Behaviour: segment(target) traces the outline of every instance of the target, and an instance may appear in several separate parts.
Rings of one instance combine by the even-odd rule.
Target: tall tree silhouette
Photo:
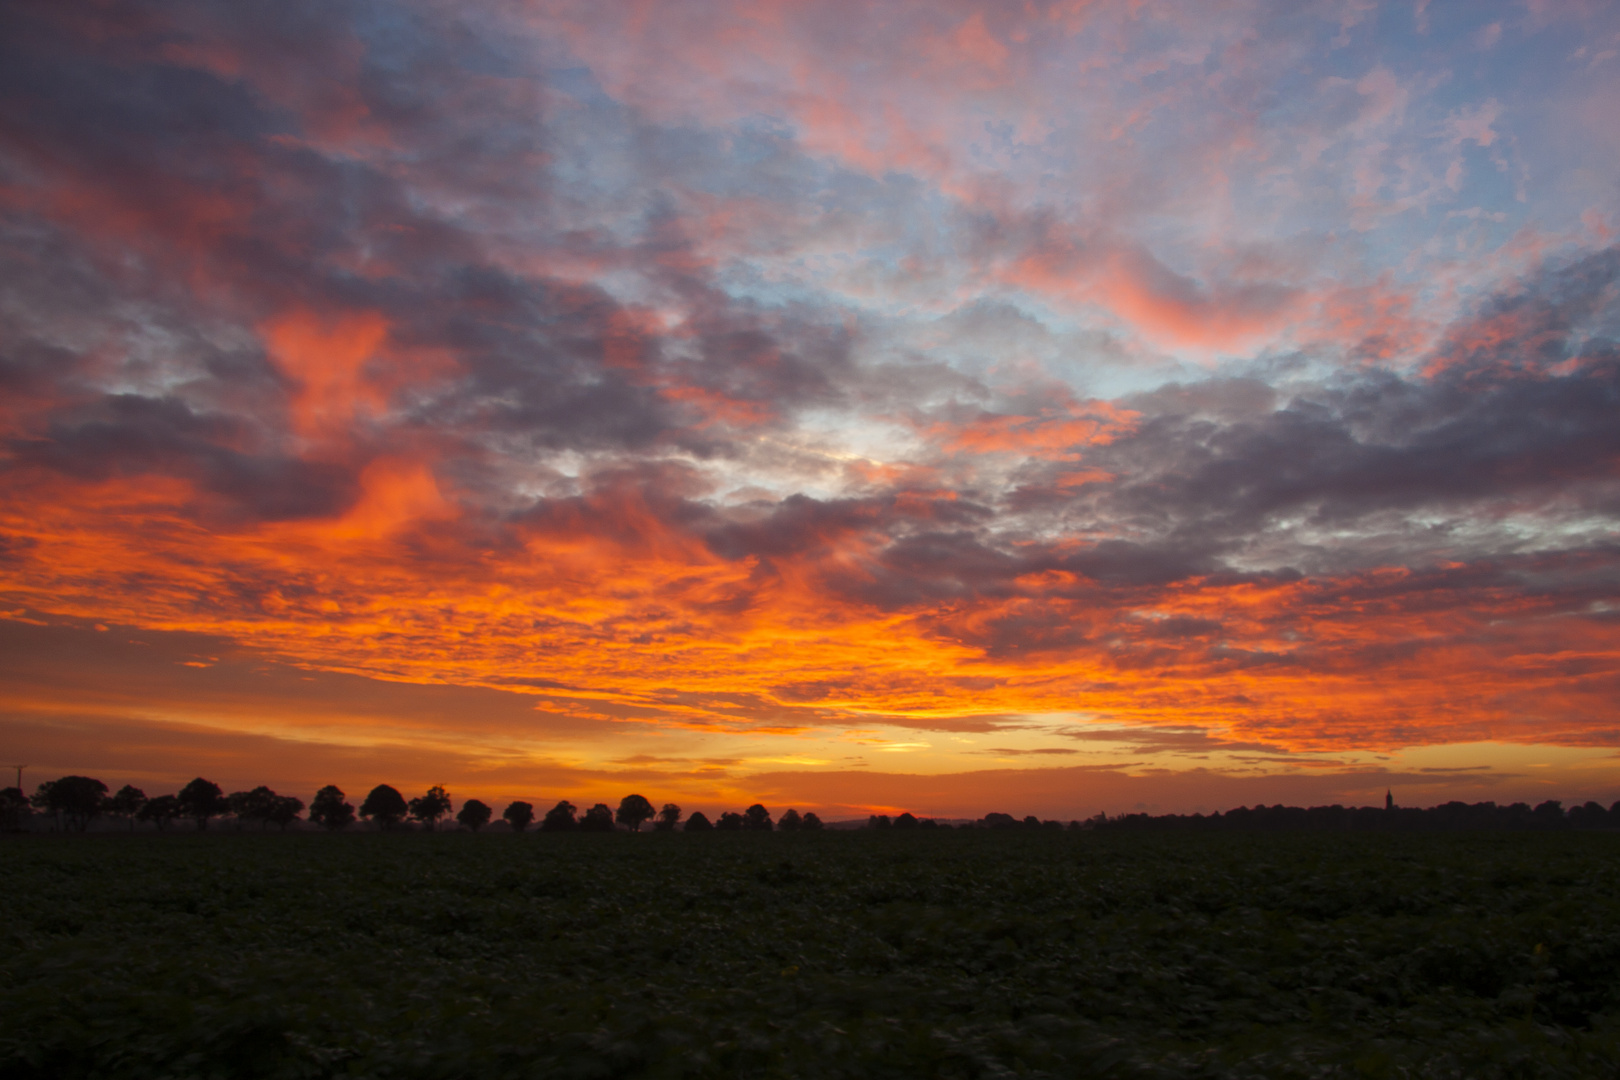
[[[673,831],[681,818],[681,808],[675,803],[666,803],[659,812],[655,827],[658,831]]]
[[[613,812],[606,804],[598,803],[585,812],[579,824],[580,831],[597,832],[612,832],[614,828]]]
[[[744,814],[745,828],[756,831],[772,831],[773,827],[772,817],[766,808],[761,804],[756,803],[747,808]]]
[[[491,819],[493,812],[488,805],[477,799],[469,799],[464,802],[460,812],[456,816],[457,822],[471,831],[477,832]]]
[[[183,815],[195,819],[199,831],[206,830],[208,821],[229,811],[229,803],[218,785],[199,776],[186,785],[177,795]]]
[[[355,820],[355,808],[345,800],[345,793],[335,785],[326,785],[317,792],[310,806],[310,820],[329,831],[335,831],[345,828]]]
[[[514,801],[503,812],[502,816],[513,832],[524,832],[534,820],[534,810],[531,803],[524,801]]]
[[[782,831],[798,831],[802,824],[802,818],[798,811],[791,808],[783,813],[777,824],[777,828]]]
[[[395,788],[386,784],[380,784],[373,788],[361,805],[359,812],[362,818],[375,820],[380,827],[385,830],[391,829],[403,819],[409,810],[404,798]]]
[[[82,832],[86,830],[90,822],[102,812],[107,786],[100,779],[71,775],[40,784],[30,802],[37,807],[56,815],[64,827]]]
[[[109,814],[126,820],[130,831],[135,829],[136,816],[147,801],[146,793],[132,785],[126,784],[106,801],[105,808]]]
[[[410,816],[423,824],[428,831],[433,831],[439,819],[450,813],[452,806],[451,800],[442,785],[434,785],[423,795],[410,800],[408,806]]]
[[[559,802],[550,810],[546,814],[541,825],[541,832],[553,832],[570,831],[576,828],[577,822],[575,817],[576,811],[575,806],[565,800]]]
[[[268,824],[275,824],[283,831],[298,818],[305,808],[305,804],[299,799],[292,796],[276,795],[265,814],[264,821]]]
[[[230,812],[236,816],[240,822],[257,822],[261,824],[261,829],[268,825],[277,797],[276,793],[267,786],[261,785],[251,790],[231,793],[227,798]]]
[[[310,806],[310,820],[331,832],[345,828],[355,820],[355,808],[345,800],[345,793],[335,785],[326,785],[317,792]]]
[[[137,816],[139,820],[152,822],[159,831],[166,831],[169,825],[174,819],[183,815],[183,810],[178,796],[170,794],[150,798],[142,807]]]
[[[642,824],[654,815],[654,809],[650,802],[638,793],[624,796],[615,814],[616,821],[637,833]]]

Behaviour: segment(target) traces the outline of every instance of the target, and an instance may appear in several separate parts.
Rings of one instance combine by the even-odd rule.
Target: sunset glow
[[[426,3],[7,5],[0,28],[0,742],[40,777],[75,771],[159,789],[203,773],[227,786],[446,785],[456,797],[613,800],[632,790],[697,809],[793,805],[837,817],[906,810],[948,817],[1297,803],[1620,798],[1620,39],[1620,10],[1603,3],[922,3]]]

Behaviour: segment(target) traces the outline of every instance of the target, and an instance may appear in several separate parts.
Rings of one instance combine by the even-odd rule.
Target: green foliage
[[[0,928],[0,1077],[391,1077],[1053,1077],[1514,1078],[1620,1075],[1620,835],[1609,833],[1454,835],[1127,835],[1038,830],[800,832],[792,834],[541,835],[272,835],[8,839],[8,909]]]

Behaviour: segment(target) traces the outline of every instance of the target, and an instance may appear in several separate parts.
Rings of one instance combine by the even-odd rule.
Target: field
[[[1620,1075],[1620,834],[1356,835],[1128,835],[944,830],[928,833],[510,835],[173,835],[4,838],[5,919],[0,926],[0,1077],[1008,1077],[1584,1077]]]

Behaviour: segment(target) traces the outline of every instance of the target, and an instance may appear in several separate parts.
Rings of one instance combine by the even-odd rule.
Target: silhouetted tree
[[[513,832],[524,832],[534,820],[534,811],[531,803],[523,801],[514,801],[503,812],[502,816]]]
[[[777,823],[777,827],[782,831],[798,831],[802,824],[802,818],[798,811],[791,808],[784,812]]]
[[[1589,801],[1582,805],[1571,807],[1568,813],[1568,820],[1571,826],[1584,829],[1601,828],[1609,824],[1609,813],[1602,805],[1594,801]]]
[[[542,822],[541,831],[546,832],[571,831],[577,827],[575,815],[577,810],[572,804],[566,801],[560,801],[555,807],[548,811]]]
[[[606,804],[598,803],[585,812],[579,824],[580,831],[590,832],[612,832],[614,828],[614,822],[613,811]]]
[[[433,831],[439,819],[450,813],[452,806],[451,800],[442,785],[433,785],[424,795],[411,799],[408,804],[410,816],[423,824],[428,831]]]
[[[21,831],[24,827],[29,811],[29,800],[20,788],[14,786],[0,789],[0,829],[10,832]]]
[[[757,803],[750,806],[744,813],[745,827],[751,830],[758,831],[772,831],[774,827],[770,812],[761,804]]]
[[[985,827],[1000,829],[1015,828],[1018,824],[1017,819],[1008,814],[996,812],[985,814],[982,822]]]
[[[385,830],[393,828],[404,818],[408,811],[408,806],[403,796],[393,786],[382,784],[373,788],[361,805],[359,813],[362,818],[375,820],[381,829]]]
[[[704,813],[698,811],[689,816],[686,820],[684,826],[684,831],[693,832],[712,831],[715,827]]]
[[[722,812],[715,825],[715,829],[726,831],[739,831],[745,827],[745,820],[743,815],[730,811]]]
[[[681,818],[681,808],[676,804],[667,802],[659,812],[654,828],[660,831],[673,831]]]
[[[148,800],[138,813],[139,820],[150,821],[161,831],[166,831],[167,827],[175,818],[182,816],[183,810],[179,798],[175,795],[170,794],[155,797]]]
[[[267,824],[275,824],[284,832],[290,824],[297,820],[305,808],[303,801],[293,796],[276,795],[272,801],[263,819]]]
[[[886,815],[870,815],[867,827],[873,829],[889,829],[892,825],[890,818]]]
[[[804,813],[801,828],[804,830],[820,830],[824,827],[819,815],[812,811]]]
[[[909,812],[904,812],[893,820],[893,827],[901,829],[915,829],[918,825],[918,821],[916,817]]]
[[[231,813],[237,817],[240,822],[258,821],[263,829],[268,824],[277,796],[275,792],[267,786],[262,785],[249,791],[234,792],[227,796],[227,802]]]
[[[83,832],[92,820],[101,814],[107,786],[99,780],[83,776],[71,775],[40,784],[31,802],[38,808],[43,809],[65,820],[65,827]]]
[[[632,831],[638,832],[642,824],[654,815],[654,809],[651,803],[640,794],[632,794],[623,798],[616,811],[615,818],[618,824],[624,825]]]
[[[1559,828],[1565,825],[1564,814],[1560,800],[1548,800],[1536,806],[1533,812],[1535,821],[1538,827],[1545,828]]]
[[[178,794],[182,814],[195,820],[199,831],[206,830],[208,820],[228,812],[230,808],[228,801],[217,784],[199,777],[186,785]]]
[[[1040,819],[1033,815],[1027,815],[1022,821],[1023,826],[1029,828],[1036,828],[1040,827],[1041,823]]]
[[[126,820],[131,832],[135,827],[136,816],[147,800],[144,792],[138,788],[127,784],[105,801],[104,809],[109,814]]]
[[[335,785],[326,785],[317,792],[310,806],[310,820],[331,832],[345,828],[354,821],[355,815],[354,807],[345,800],[345,793]]]
[[[924,829],[933,829],[938,828],[938,824],[936,820],[932,818],[924,818],[919,820],[918,827]]]
[[[469,799],[464,802],[460,812],[456,815],[456,820],[463,826],[474,832],[478,831],[491,819],[493,812],[488,805],[477,799]]]

